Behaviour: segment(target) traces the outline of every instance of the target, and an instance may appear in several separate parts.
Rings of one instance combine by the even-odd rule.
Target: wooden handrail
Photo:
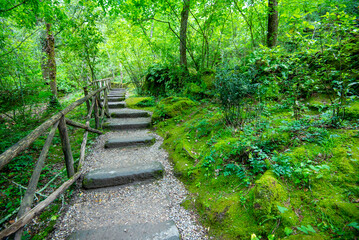
[[[95,95],[101,91],[103,91],[106,87],[101,88],[92,92],[86,96],[74,102],[64,109],[50,118],[34,130],[28,135],[15,144],[0,155],[0,170],[14,158],[21,152],[31,145],[39,136],[56,122],[62,117]]]
[[[15,144],[0,155],[0,169],[1,169],[20,153],[27,148],[42,134],[49,128],[52,127],[39,158],[34,171],[31,177],[29,185],[26,192],[18,214],[19,219],[9,227],[0,232],[0,239],[16,232],[16,238],[20,240],[22,233],[22,227],[32,220],[31,219],[37,215],[47,206],[51,203],[80,177],[81,173],[81,166],[85,156],[85,150],[89,131],[101,134],[103,133],[96,129],[90,128],[90,121],[93,110],[95,111],[94,116],[95,114],[96,127],[99,128],[98,101],[99,95],[103,90],[106,97],[109,86],[110,87],[108,83],[105,83],[104,86],[88,94],[85,93],[86,96],[74,102],[50,118],[34,130],[28,135]],[[41,171],[43,167],[50,146],[57,127],[59,130],[66,166],[66,168],[69,179],[44,200],[37,205],[37,206],[30,210],[33,200],[34,193],[36,189]],[[66,124],[85,129],[83,140],[80,151],[80,158],[76,174],[74,168],[74,162],[71,150],[71,147]],[[89,99],[92,99],[92,103],[88,110],[86,117],[86,123],[84,124],[79,123],[66,118],[65,115],[77,107],[85,102],[89,104]],[[104,113],[100,115],[104,118]]]
[[[113,79],[111,76],[110,78],[106,78],[98,80],[93,81],[88,84],[85,86],[83,87],[86,88],[94,84],[95,83],[107,81]]]

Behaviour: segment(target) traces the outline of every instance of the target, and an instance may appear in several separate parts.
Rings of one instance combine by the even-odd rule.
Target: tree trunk
[[[42,53],[41,62],[41,66],[43,79],[47,86],[49,83],[49,71],[47,57],[47,45],[48,47],[47,35],[46,30],[42,30],[40,34],[41,49]]]
[[[276,46],[278,33],[278,4],[277,0],[268,0],[268,23],[267,42],[267,46],[270,48],[272,48]]]
[[[55,50],[55,40],[53,35],[51,31],[51,24],[47,23],[46,22],[47,42],[47,47],[46,51],[48,59],[48,72],[49,82],[52,93],[55,98],[57,98],[57,94],[56,75],[56,69]]]
[[[186,44],[187,38],[187,26],[189,13],[190,5],[190,0],[183,0],[184,2],[183,8],[181,14],[181,18],[180,37],[180,64],[186,67],[187,69],[187,53],[186,55],[187,48]]]

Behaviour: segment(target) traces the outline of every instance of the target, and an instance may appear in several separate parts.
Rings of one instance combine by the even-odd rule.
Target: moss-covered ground
[[[186,185],[191,194],[183,204],[186,208],[196,209],[210,235],[217,239],[352,239],[359,235],[359,140],[356,125],[348,123],[342,128],[330,128],[325,123],[325,113],[307,111],[302,114],[299,120],[294,119],[291,112],[280,107],[280,104],[268,103],[263,111],[255,120],[240,127],[232,127],[227,125],[217,104],[209,101],[195,102],[185,98],[172,98],[161,100],[155,110],[156,121],[154,127],[158,133],[164,137],[163,147],[168,150],[177,175]]]

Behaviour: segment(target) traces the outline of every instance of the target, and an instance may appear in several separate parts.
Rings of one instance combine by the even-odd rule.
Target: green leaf
[[[291,229],[291,228],[285,227],[284,231],[287,237],[288,236],[294,231]]]
[[[359,224],[357,222],[353,222],[349,224],[346,226],[352,227],[358,230],[359,230]]]
[[[278,205],[277,206],[277,207],[280,212],[280,213],[284,213],[284,212],[288,211],[288,209],[284,207],[282,207]]]
[[[309,232],[316,233],[316,231],[314,229],[311,225],[307,225],[307,229]]]

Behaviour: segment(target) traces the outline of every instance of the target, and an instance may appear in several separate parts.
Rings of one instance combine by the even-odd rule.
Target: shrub
[[[168,96],[175,92],[180,92],[182,88],[184,83],[188,80],[189,76],[188,71],[184,68],[180,66],[172,66],[166,65],[156,64],[149,67],[145,75],[145,79],[143,87],[144,92],[154,96]]]
[[[216,79],[216,89],[225,118],[228,123],[235,126],[241,126],[247,121],[254,118],[256,115],[255,102],[254,97],[257,90],[259,84],[252,83],[250,77],[246,74],[241,73],[235,70],[227,69],[222,69],[217,72]]]

